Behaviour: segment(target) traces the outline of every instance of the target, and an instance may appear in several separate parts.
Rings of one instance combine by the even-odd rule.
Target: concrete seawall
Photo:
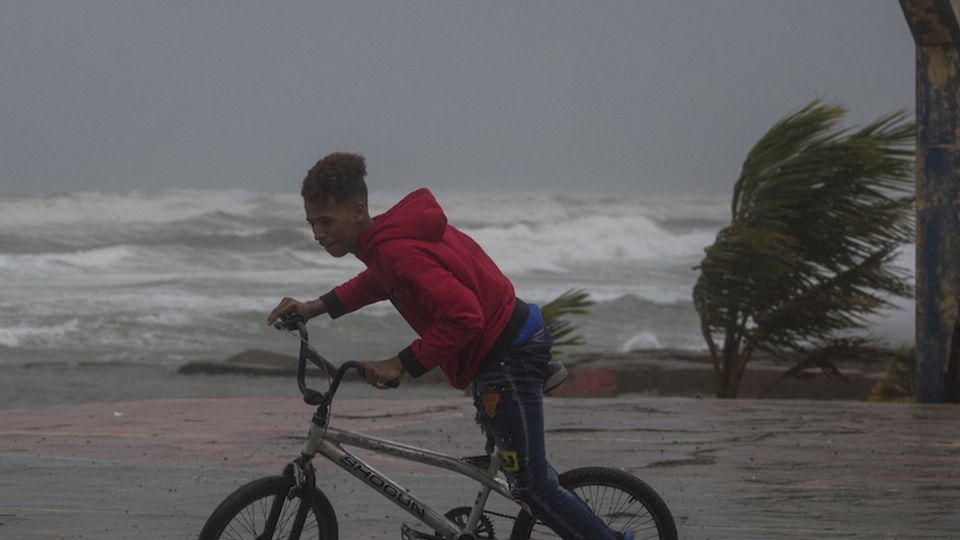
[[[640,393],[664,396],[710,396],[715,394],[714,372],[708,358],[702,355],[677,351],[639,351],[631,354],[615,355],[560,355],[571,376],[553,395],[567,397],[611,397],[627,393]],[[885,366],[880,363],[848,363],[839,365],[845,378],[829,379],[812,370],[808,379],[802,380],[795,378],[784,379],[774,386],[767,396],[774,399],[832,399],[865,400],[872,389],[883,377]],[[290,356],[265,351],[249,350],[225,359],[189,363],[180,368],[181,374],[217,374],[232,373],[268,376],[292,376],[296,374],[296,359]],[[741,386],[741,397],[756,397],[780,379],[788,367],[762,358],[750,363]],[[447,384],[440,370],[433,370],[415,381],[406,377],[405,384]]]

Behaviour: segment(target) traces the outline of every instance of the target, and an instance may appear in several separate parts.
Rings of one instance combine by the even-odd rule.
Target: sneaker
[[[550,392],[559,386],[566,380],[568,373],[563,364],[555,357],[551,357],[546,366],[545,372],[543,393],[548,393]]]

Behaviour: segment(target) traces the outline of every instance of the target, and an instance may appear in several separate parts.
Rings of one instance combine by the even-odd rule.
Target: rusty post
[[[960,291],[960,162],[960,55],[957,50],[960,45],[960,0],[899,0],[916,44],[917,181],[916,190],[917,229],[916,292],[916,346],[918,358],[917,399],[922,402],[942,402],[957,399],[960,382],[957,378],[958,351],[952,350],[958,343],[958,295]]]

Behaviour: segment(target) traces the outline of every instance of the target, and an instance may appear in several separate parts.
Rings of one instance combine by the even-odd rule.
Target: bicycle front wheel
[[[598,467],[587,467],[568,471],[560,475],[559,479],[562,486],[575,494],[614,532],[634,531],[634,539],[665,540],[677,540],[677,531],[673,517],[664,501],[651,487],[633,475],[617,469]],[[541,522],[536,520],[527,511],[521,511],[517,516],[511,540],[542,539],[555,539],[560,537]]]
[[[287,496],[293,484],[293,479],[285,476],[273,476],[255,480],[239,488],[224,500],[209,517],[200,534],[199,540],[260,540],[289,538],[299,507],[303,501],[299,497],[288,501]],[[330,502],[320,490],[315,489],[300,537],[303,540],[338,540],[337,520]],[[274,532],[268,536],[263,536],[271,526]]]

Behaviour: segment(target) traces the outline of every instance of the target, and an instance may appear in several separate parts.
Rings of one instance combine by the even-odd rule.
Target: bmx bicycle
[[[326,360],[311,346],[303,319],[295,316],[275,322],[276,329],[299,332],[298,385],[305,403],[316,406],[302,454],[284,467],[282,474],[253,480],[234,491],[210,515],[199,536],[199,540],[268,540],[272,539],[337,540],[339,535],[337,517],[329,499],[317,486],[317,473],[311,461],[318,455],[337,465],[430,528],[431,532],[421,532],[403,523],[400,534],[401,540],[485,540],[498,538],[490,515],[513,519],[513,527],[508,538],[515,540],[557,538],[556,534],[519,507],[515,517],[495,514],[485,508],[492,492],[514,502],[506,481],[499,472],[500,460],[496,452],[474,457],[458,457],[331,427],[331,405],[344,376],[353,369],[362,376],[363,365],[357,362],[347,362],[338,367]],[[677,539],[676,527],[669,509],[661,498],[650,486],[624,471],[603,467],[587,467],[570,470],[560,475],[560,483],[581,498],[613,531],[633,531],[636,539]],[[441,513],[349,451],[344,446],[363,449],[451,471],[480,485],[474,504]],[[306,386],[306,360],[321,368],[330,377],[327,392],[319,392]]]

